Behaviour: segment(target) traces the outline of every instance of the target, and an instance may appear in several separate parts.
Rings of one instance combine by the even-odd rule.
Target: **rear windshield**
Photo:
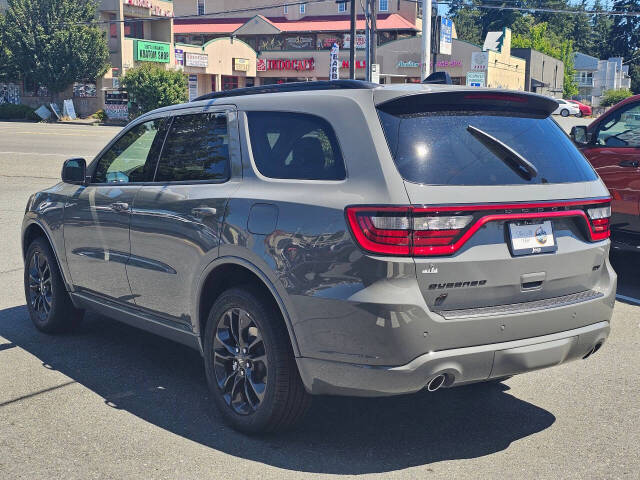
[[[518,112],[511,113],[500,111],[442,110],[404,115],[396,113],[388,113],[379,108],[379,115],[393,158],[402,177],[409,182],[436,185],[499,185],[582,182],[595,180],[597,176],[593,169],[557,124],[549,117]],[[525,161],[534,166],[536,171],[535,175],[523,174],[522,167]],[[505,145],[518,155],[505,154]]]

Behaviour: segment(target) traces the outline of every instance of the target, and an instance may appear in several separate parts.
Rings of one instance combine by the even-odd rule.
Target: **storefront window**
[[[224,76],[223,74],[222,79],[222,89],[223,91],[238,88],[238,77],[234,76]]]
[[[125,19],[124,29],[125,33],[125,37],[129,38],[144,39],[144,22],[140,21],[133,20],[129,20]]]

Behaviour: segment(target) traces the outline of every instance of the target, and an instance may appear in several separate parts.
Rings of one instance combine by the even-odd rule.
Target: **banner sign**
[[[356,44],[355,42],[356,49],[365,49],[366,47],[366,35],[364,34],[356,34]],[[345,49],[349,49],[350,47],[350,41],[351,35],[349,34],[344,34],[343,37],[343,48]]]
[[[143,61],[163,63],[170,63],[170,43],[137,40],[134,45],[134,59],[137,61]]]
[[[189,101],[193,101],[194,99],[198,97],[198,84],[197,75],[189,75],[188,78],[188,85]]]
[[[453,24],[451,19],[445,17],[441,17],[440,33],[439,44],[439,54],[451,55],[452,49],[452,32]]]
[[[335,80],[339,80],[339,65],[338,67],[339,59],[339,47],[337,43],[334,43],[331,49],[330,54],[330,65],[329,80],[333,81]]]
[[[105,113],[109,119],[126,120],[128,119],[128,104],[106,104],[104,108]]]
[[[184,66],[184,62],[185,58],[184,55],[184,51],[181,49],[174,49],[175,59],[175,64],[179,66]]]
[[[185,62],[186,66],[198,67],[203,68],[207,68],[209,63],[207,54],[199,54],[186,52],[185,57]]]

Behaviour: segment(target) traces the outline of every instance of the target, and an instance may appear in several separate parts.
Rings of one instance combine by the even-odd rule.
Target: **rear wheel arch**
[[[246,286],[259,293],[268,301],[272,302],[280,313],[289,334],[292,349],[295,356],[299,356],[299,350],[289,314],[285,305],[275,286],[263,272],[252,263],[238,257],[223,257],[211,263],[203,273],[197,294],[197,319],[193,326],[198,328],[198,335],[203,346],[203,338],[210,310],[217,299],[224,291],[236,287]]]

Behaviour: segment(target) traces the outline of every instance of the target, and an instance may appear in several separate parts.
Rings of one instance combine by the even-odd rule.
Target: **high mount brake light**
[[[532,204],[474,205],[427,207],[387,207],[369,206],[347,207],[346,214],[350,228],[358,244],[365,250],[374,254],[406,256],[432,256],[451,255],[457,251],[486,223],[500,221],[527,220],[536,220],[578,217],[588,226],[588,240],[594,242],[606,239],[610,236],[609,223],[611,213],[610,199],[595,199],[593,200],[538,203]]]

